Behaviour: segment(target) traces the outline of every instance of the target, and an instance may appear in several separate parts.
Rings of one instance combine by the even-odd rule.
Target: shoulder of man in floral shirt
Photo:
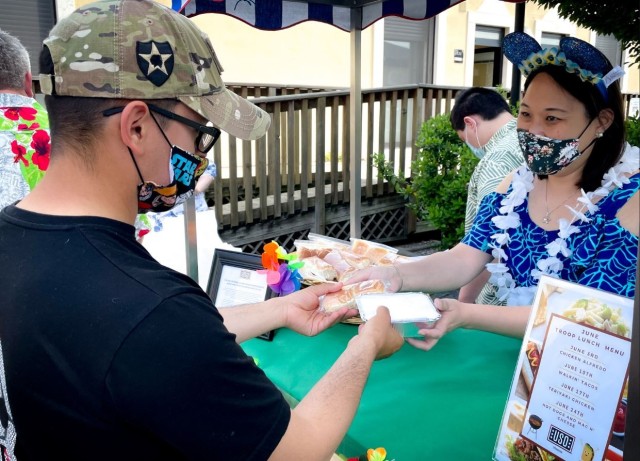
[[[0,209],[24,197],[40,180],[49,166],[50,156],[50,143],[49,124],[47,114],[42,105],[33,98],[13,93],[0,93]]]

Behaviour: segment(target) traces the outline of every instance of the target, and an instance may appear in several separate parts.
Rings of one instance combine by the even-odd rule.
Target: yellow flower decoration
[[[368,449],[367,452],[367,460],[370,461],[386,461],[386,456],[387,454],[385,449],[381,447],[379,447],[374,450],[375,449]]]
[[[590,71],[580,68],[577,63],[567,59],[564,52],[560,51],[555,47],[545,49],[532,53],[518,65],[519,71],[526,77],[533,71],[538,68],[547,65],[551,65],[564,66],[567,72],[576,74],[580,77],[582,81],[593,84],[597,84],[602,78],[601,74],[595,74]]]
[[[540,51],[542,52],[542,59],[548,64],[556,64],[557,60],[557,55],[558,51],[557,48],[554,47]]]

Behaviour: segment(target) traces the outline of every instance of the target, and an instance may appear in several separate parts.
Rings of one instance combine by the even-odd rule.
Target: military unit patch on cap
[[[174,57],[172,48],[168,42],[160,43],[152,41],[146,42],[137,42],[136,47],[137,63],[144,76],[156,86],[162,86],[169,78],[173,70]]]
[[[240,139],[256,139],[264,135],[270,124],[270,116],[250,102],[236,95],[226,88],[220,76],[222,69],[208,38],[191,20],[167,7],[151,0],[103,0],[80,7],[70,15],[58,22],[44,41],[44,45],[50,52],[53,64],[53,75],[39,75],[43,93],[65,96],[126,99],[177,99],[224,131]]]

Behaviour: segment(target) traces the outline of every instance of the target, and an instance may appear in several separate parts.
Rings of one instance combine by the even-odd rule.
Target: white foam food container
[[[355,298],[360,316],[365,322],[376,315],[379,306],[384,306],[388,308],[391,316],[391,321],[405,337],[416,336],[418,328],[412,324],[421,323],[431,325],[441,318],[441,314],[437,310],[431,298],[427,294],[419,292],[404,292],[402,293],[375,293],[359,295]]]

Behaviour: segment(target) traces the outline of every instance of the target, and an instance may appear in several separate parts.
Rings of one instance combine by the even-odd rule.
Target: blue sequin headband
[[[514,32],[504,37],[503,46],[503,52],[507,59],[518,67],[522,74],[526,77],[533,71],[543,66],[550,65],[563,66],[567,72],[575,74],[583,81],[595,85],[605,100],[608,100],[607,87],[624,75],[624,71],[618,66],[613,68],[604,54],[587,42],[573,37],[564,37],[560,40],[559,47],[543,49],[534,38],[523,32]]]

